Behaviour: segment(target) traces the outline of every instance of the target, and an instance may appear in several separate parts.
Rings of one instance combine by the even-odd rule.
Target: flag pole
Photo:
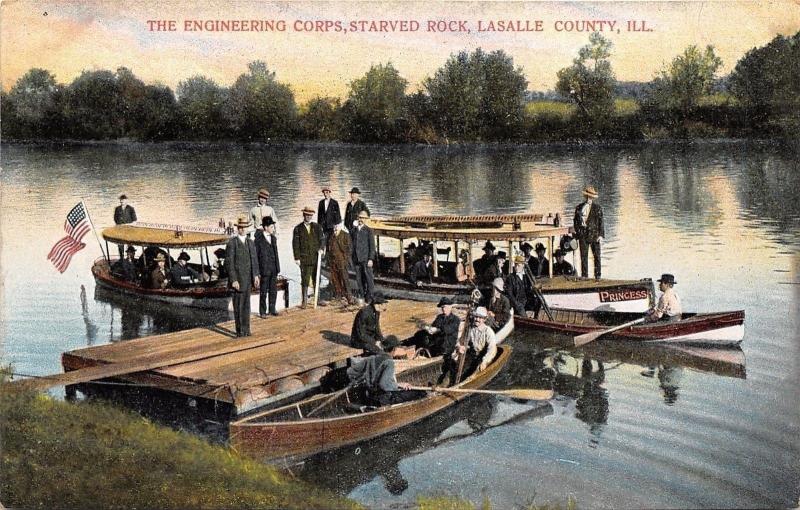
[[[93,223],[87,207],[83,199],[81,199],[81,203],[83,207],[86,212],[87,218],[88,219],[102,253],[107,262],[110,264],[110,260],[108,254],[106,254]]]

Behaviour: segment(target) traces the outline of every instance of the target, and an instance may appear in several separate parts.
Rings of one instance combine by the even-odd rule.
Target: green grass
[[[174,508],[232,509],[237,508],[356,508],[357,504],[287,477],[271,467],[242,458],[225,448],[212,445],[196,437],[153,424],[137,415],[105,404],[91,403],[65,403],[40,394],[21,394],[0,383],[0,436],[2,440],[0,495],[3,505],[18,508],[134,509],[139,508],[169,509]]]
[[[482,501],[479,506],[465,499],[457,497],[443,495],[435,496],[421,496],[417,498],[417,508],[420,510],[492,510],[491,502],[488,497],[484,496]],[[577,507],[576,502],[573,498],[569,498],[565,506],[548,504],[538,505],[531,503],[519,505],[516,507],[522,510],[576,510]]]
[[[532,101],[526,104],[525,110],[527,115],[531,117],[542,116],[552,116],[564,118],[570,117],[575,110],[575,105],[569,102],[549,101]],[[617,115],[630,115],[639,111],[639,105],[634,99],[615,99],[615,107]]]

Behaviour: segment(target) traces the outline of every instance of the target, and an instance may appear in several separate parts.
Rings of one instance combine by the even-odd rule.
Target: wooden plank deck
[[[235,338],[233,321],[206,328],[199,328],[99,346],[79,349],[62,354],[62,364],[66,373],[53,377],[64,382],[49,381],[48,386],[113,377],[117,380],[182,394],[195,398],[211,399],[233,405],[237,412],[243,412],[277,398],[280,394],[314,386],[331,367],[341,366],[347,358],[362,352],[349,346],[349,338],[356,311],[332,306],[313,309],[289,309],[279,316],[262,319],[255,316],[251,319],[252,337]],[[387,312],[381,316],[381,328],[385,335],[394,334],[403,339],[413,334],[421,322],[430,323],[438,311],[433,304],[401,300],[390,300]],[[91,370],[91,378],[72,376],[69,372]]]

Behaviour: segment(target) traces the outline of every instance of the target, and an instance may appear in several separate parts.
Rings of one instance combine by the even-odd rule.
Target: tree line
[[[50,71],[32,68],[0,97],[3,139],[154,140],[182,140],[259,142],[277,140],[304,140],[398,143],[410,142],[445,143],[460,141],[518,141],[601,139],[638,139],[663,136],[734,135],[790,135],[800,128],[800,32],[790,37],[778,36],[765,46],[748,51],[728,77],[716,76],[722,62],[712,47],[689,46],[645,84],[617,82],[612,65],[613,46],[610,40],[595,32],[570,65],[558,71],[555,93],[566,108],[529,108],[545,96],[527,91],[528,81],[521,68],[503,51],[462,51],[451,55],[445,63],[422,82],[420,91],[408,93],[408,83],[391,63],[373,65],[363,76],[351,81],[346,98],[317,97],[299,106],[289,85],[279,81],[264,61],[255,61],[227,88],[200,74],[181,81],[174,92],[162,84],[146,84],[128,69],[85,71],[68,85],[58,83]],[[624,96],[634,107],[621,112],[618,103]],[[706,100],[716,92],[717,101]]]

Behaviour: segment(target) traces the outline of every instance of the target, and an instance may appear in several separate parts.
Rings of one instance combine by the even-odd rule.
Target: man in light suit
[[[226,267],[228,271],[228,286],[232,293],[236,333],[237,337],[251,336],[250,325],[250,296],[252,285],[258,288],[260,283],[258,259],[254,241],[247,236],[246,229],[251,225],[246,216],[240,216],[236,225],[238,233],[231,238],[226,245]]]
[[[368,302],[372,301],[374,288],[373,269],[374,262],[377,258],[374,235],[371,229],[364,224],[364,221],[369,218],[369,213],[365,211],[360,211],[358,218],[357,225],[352,232],[352,259],[356,274],[359,294],[359,298]]]
[[[576,207],[573,225],[579,242],[581,261],[581,277],[588,277],[588,252],[591,247],[594,263],[594,277],[599,280],[601,276],[601,244],[604,238],[604,225],[602,207],[594,201],[599,195],[593,186],[587,186],[582,193],[587,199]]]

